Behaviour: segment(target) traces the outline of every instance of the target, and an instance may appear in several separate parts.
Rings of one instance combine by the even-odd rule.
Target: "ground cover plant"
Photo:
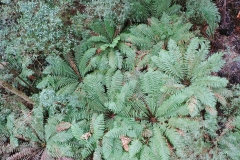
[[[0,88],[0,159],[5,160],[79,160],[114,160],[127,159],[131,160],[188,159],[239,159],[240,139],[240,84],[231,84],[226,77],[220,77],[218,73],[225,65],[224,52],[212,52],[211,47],[215,32],[220,21],[220,15],[214,2],[207,0],[198,1],[194,0],[185,1],[171,0],[147,0],[137,1],[119,0],[115,1],[111,0],[61,0],[57,1],[41,0],[26,1],[6,0],[0,0],[0,7]]]

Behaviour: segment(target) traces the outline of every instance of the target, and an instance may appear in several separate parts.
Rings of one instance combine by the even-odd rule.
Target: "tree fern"
[[[152,57],[152,61],[154,62],[158,69],[160,71],[168,75],[174,79],[176,79],[176,83],[184,85],[185,87],[181,89],[180,88],[181,92],[179,94],[179,90],[175,90],[177,97],[182,97],[184,98],[178,102],[184,102],[188,97],[195,96],[200,103],[207,106],[214,107],[216,103],[216,98],[211,90],[219,88],[225,87],[227,83],[227,80],[221,78],[215,77],[210,75],[211,72],[216,72],[220,68],[221,68],[224,62],[220,60],[221,54],[214,54],[213,57],[209,57],[208,60],[204,61],[204,56],[205,58],[207,53],[204,48],[208,47],[198,39],[193,39],[190,43],[187,50],[186,54],[182,54],[174,41],[170,40],[168,46],[169,51],[161,51],[159,54],[159,58],[156,56]],[[200,45],[199,50],[196,46],[197,44]],[[206,70],[198,68],[200,66]],[[198,69],[195,69],[195,66],[197,66]],[[172,62],[178,62],[177,64]]]
[[[186,47],[178,43],[173,40],[169,40],[167,51],[157,45],[155,47],[155,51],[160,50],[158,57],[155,53],[150,53],[151,62],[148,66],[147,70],[142,72],[138,69],[129,71],[113,67],[103,72],[94,71],[93,73],[85,75],[82,82],[75,93],[81,101],[81,112],[87,116],[78,116],[69,112],[74,116],[71,128],[72,134],[77,141],[72,144],[77,148],[74,152],[76,158],[88,159],[92,154],[97,159],[119,159],[123,158],[136,159],[143,159],[148,156],[152,159],[169,159],[172,157],[189,158],[192,151],[190,145],[198,146],[199,152],[191,156],[194,157],[201,155],[204,157],[203,153],[204,149],[208,149],[209,141],[203,136],[206,134],[210,137],[214,138],[218,137],[215,133],[217,129],[216,116],[216,103],[220,96],[225,99],[224,89],[228,80],[210,75],[212,72],[216,72],[222,67],[224,63],[221,59],[222,54],[216,54],[207,58],[208,50],[208,45],[206,41],[198,38],[193,38]],[[202,115],[200,114],[204,109],[206,114]],[[68,67],[75,68],[73,64]],[[194,139],[188,139],[193,135]],[[87,61],[83,60],[85,65]],[[202,138],[197,139],[198,136]]]
[[[93,26],[92,25],[92,30],[100,36],[94,36],[85,41],[83,41],[81,45],[76,45],[75,48],[74,53],[67,53],[64,58],[56,57],[49,56],[47,59],[49,66],[45,68],[44,73],[52,76],[46,76],[38,85],[39,88],[50,86],[56,90],[59,90],[59,93],[72,93],[82,83],[83,77],[92,72],[96,71],[106,73],[109,67],[116,69],[123,69],[121,68],[129,69],[133,68],[135,53],[131,48],[124,43],[120,41],[120,37],[114,34],[118,31],[112,26],[107,20],[103,22],[95,22]],[[125,61],[123,58],[124,55]]]
[[[163,83],[160,83],[160,87],[158,92],[149,92],[149,95],[144,95],[141,88],[135,87],[131,89],[134,85],[130,83],[137,84],[134,79],[126,83],[122,86],[116,87],[120,89],[115,90],[114,94],[100,93],[105,94],[108,98],[104,100],[111,100],[104,103],[106,107],[105,110],[110,110],[116,115],[111,115],[114,117],[107,117],[106,122],[107,132],[103,136],[102,152],[105,159],[109,159],[111,157],[116,160],[116,157],[112,155],[117,153],[118,157],[124,156],[124,151],[118,152],[112,149],[115,148],[124,148],[125,151],[129,151],[128,157],[133,158],[140,157],[142,150],[141,144],[145,144],[148,138],[143,138],[141,135],[144,133],[143,126],[148,125],[150,132],[154,130],[151,125],[144,123],[140,124],[132,118],[140,119],[140,120],[144,121],[146,120],[152,123],[156,123],[156,127],[157,126],[164,122],[168,116],[167,114],[163,114],[163,116],[158,118],[156,113],[159,103],[164,103],[169,96],[164,93],[161,94],[160,88]],[[163,129],[162,137],[167,140],[171,141],[171,143],[175,145],[177,151],[181,147],[180,134],[177,133],[178,126],[173,124],[165,124],[169,128]],[[122,144],[118,141],[123,137],[128,137],[133,140],[128,144]],[[106,92],[112,93],[111,84]],[[87,93],[94,94],[98,94],[98,91],[89,92],[89,89]],[[122,81],[116,82],[122,84],[124,82],[122,78],[117,79]],[[159,159],[160,155],[155,155],[155,159]],[[114,80],[115,75],[120,73],[118,70],[113,76]],[[188,114],[188,110],[185,110],[185,115]],[[170,152],[167,144],[166,149]],[[192,127],[196,124],[194,122],[190,128]],[[95,98],[91,101],[96,101],[97,99]],[[138,146],[138,149],[134,147],[135,145]],[[79,131],[80,134],[85,132]],[[114,82],[112,85],[117,85]],[[89,138],[89,142],[90,140],[93,135]],[[91,153],[91,152],[88,152],[88,156]],[[87,133],[89,131],[84,131]],[[96,112],[96,110],[92,107]],[[151,154],[155,153],[148,153]],[[154,83],[154,81],[151,82]]]
[[[127,45],[121,41],[119,36],[121,29],[116,27],[111,23],[107,20],[102,21],[104,22],[100,21],[94,22],[92,26],[91,27],[93,32],[94,32],[99,36],[94,36],[89,39],[81,45],[80,46],[82,49],[82,53],[83,51],[85,52],[87,48],[85,46],[97,48],[96,52],[101,55],[97,55],[100,56],[103,54],[107,54],[108,59],[107,63],[109,64],[111,68],[117,68],[121,69],[123,67],[127,69],[132,69],[133,67],[133,62],[135,54],[135,53],[132,48]],[[126,57],[124,61],[122,57]],[[102,40],[99,39],[100,36]]]
[[[154,18],[149,19],[148,25],[144,24],[141,24],[137,26],[130,28],[130,33],[124,33],[120,35],[122,40],[133,45],[134,46],[136,46],[139,51],[137,57],[138,57],[137,61],[137,65],[139,69],[143,68],[149,63],[149,59],[151,59],[152,54],[157,55],[159,51],[160,48],[165,48],[165,44],[169,39],[170,37],[175,40],[180,44],[189,40],[189,38],[193,37],[193,34],[189,32],[191,25],[192,24],[188,23],[183,24],[182,18],[172,16],[168,16],[168,15],[164,13],[159,21],[158,19]]]
[[[38,85],[39,88],[48,87],[48,86],[53,88],[56,90],[60,90],[57,92],[62,93],[71,93],[76,90],[76,89],[82,81],[82,78],[89,72],[94,68],[94,65],[88,69],[88,66],[92,63],[88,63],[91,57],[91,56],[95,54],[95,50],[93,49],[88,51],[85,55],[81,57],[80,53],[76,53],[75,57],[70,53],[66,55],[64,59],[63,59],[59,57],[55,57],[49,56],[47,60],[49,64],[49,65],[44,71],[45,74],[52,75],[50,76],[46,76]]]

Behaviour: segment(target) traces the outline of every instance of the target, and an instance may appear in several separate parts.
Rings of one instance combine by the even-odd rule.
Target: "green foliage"
[[[60,50],[68,51],[70,48],[71,40],[67,37],[69,37],[68,33],[65,33],[62,22],[58,14],[60,11],[60,6],[58,5],[51,6],[49,3],[45,2],[31,1],[33,2],[18,1],[17,3],[13,2],[15,9],[15,14],[20,16],[13,19],[13,22],[10,27],[4,29],[2,33],[4,53],[7,54],[20,55],[25,52],[29,53],[33,52],[37,53],[40,52],[44,52],[45,54],[50,53],[59,53]],[[12,17],[9,18],[12,20]]]
[[[87,9],[86,9],[90,15],[96,16],[100,18],[113,20],[116,24],[120,23],[121,24],[125,22],[129,15],[131,10],[131,2],[130,2],[127,0],[106,0],[108,1],[102,0],[94,0],[88,3],[87,4]],[[112,25],[114,24],[113,22]]]
[[[210,35],[214,34],[215,30],[218,26],[218,24],[220,21],[220,13],[219,15],[218,9],[214,3],[209,0],[200,0],[198,1],[194,0],[188,0],[190,1],[186,1],[186,6],[187,10],[186,12],[187,16],[191,19],[196,23],[203,23],[204,20],[208,25],[208,27],[206,31],[207,34]]]
[[[10,143],[15,149],[19,151],[11,155],[10,159],[22,159],[26,158],[27,159],[31,158],[38,159],[47,159],[53,157],[59,157],[68,156],[72,158],[73,154],[71,150],[71,146],[67,143],[72,137],[69,131],[65,131],[70,127],[61,128],[61,123],[68,123],[63,121],[63,115],[57,114],[47,119],[47,122],[44,122],[45,117],[44,116],[44,112],[43,108],[39,106],[35,108],[31,112],[27,111],[28,112],[23,112],[23,115],[15,118],[14,113],[8,116],[7,128],[10,133]]]
[[[141,21],[139,20],[146,21],[148,17],[152,17],[161,18],[161,17],[163,13],[168,13],[166,14],[171,15],[175,14],[180,11],[181,6],[176,4],[171,0],[166,1],[164,0],[146,0],[142,1],[139,2],[137,0],[134,4],[133,2],[133,13],[132,11],[133,16],[132,16],[135,21]],[[140,3],[141,7],[136,8]],[[142,18],[140,18],[140,17],[142,14]],[[136,15],[139,14],[141,14],[140,15]],[[144,16],[145,19],[143,19]]]
[[[118,1],[107,0],[109,1],[96,0],[89,3],[87,3],[87,12],[92,16],[94,16],[104,20],[109,19],[113,20],[113,24],[117,26],[119,25],[122,26],[126,21],[135,22],[146,22],[148,18],[153,17],[160,19],[163,14],[167,13],[168,15],[179,14],[181,10],[186,10],[182,14],[187,16],[193,23],[198,24],[202,23],[205,21],[208,25],[207,34],[212,35],[217,27],[220,20],[219,12],[216,6],[212,1],[208,0],[202,0],[198,1],[194,0],[185,1],[169,0],[146,0],[138,1],[134,0],[130,2],[126,0],[122,1],[118,0]]]
[[[37,70],[33,69],[29,69],[29,66],[34,66],[34,63],[37,61],[38,57],[36,56],[32,56],[26,55],[26,56],[19,57],[21,56],[10,56],[6,58],[3,59],[0,63],[0,78],[5,81],[11,83],[13,86],[18,87],[22,86],[34,93],[35,92],[36,94],[37,90],[36,87],[33,86],[38,82],[36,80],[38,69]],[[33,79],[30,78],[33,77]]]
[[[170,38],[174,40],[179,44],[181,44],[185,43],[189,41],[189,39],[193,37],[193,33],[189,32],[190,29],[192,25],[189,23],[184,23],[182,17],[170,16],[164,13],[161,18],[160,20],[153,18],[149,19],[148,24],[149,25],[143,24],[141,24],[137,26],[130,28],[130,33],[124,33],[120,35],[122,40],[128,43],[130,43],[130,45],[137,46],[138,54],[137,67],[139,70],[143,68],[148,64],[150,60],[152,55],[157,55],[160,49],[165,48],[166,48],[167,43]]]
[[[213,108],[216,104],[217,96],[216,98],[214,94],[216,89],[225,87],[227,85],[228,81],[225,79],[213,76],[211,76],[211,73],[220,70],[224,63],[221,58],[222,54],[218,53],[211,56],[206,60],[205,59],[208,53],[208,46],[205,42],[195,38],[190,41],[190,43],[186,50],[185,54],[181,53],[176,43],[172,40],[169,41],[168,46],[168,51],[163,51],[159,52],[159,56],[152,57],[152,60],[160,72],[167,77],[165,84],[162,89],[168,93],[174,94],[178,98],[180,102],[188,99],[188,108],[192,116],[198,114],[202,110],[202,106],[207,106]],[[168,110],[169,110],[173,107],[176,100],[170,98],[164,107],[159,111],[160,115]]]
[[[1,1],[1,16],[0,47],[1,53],[0,59],[1,79],[10,83],[30,97],[34,102],[33,109],[29,109],[29,104],[8,93],[6,89],[1,88],[0,117],[0,155],[2,159],[66,159],[121,160],[197,159],[239,159],[238,151],[240,139],[239,128],[239,85],[226,88],[229,81],[215,75],[224,66],[223,53],[209,53],[209,42],[205,39],[195,36],[196,31],[190,32],[193,28],[189,21],[205,20],[209,27],[209,33],[213,33],[219,20],[218,13],[214,4],[208,0],[196,1],[175,1],[152,0],[132,1],[122,0],[62,1]],[[186,13],[179,4],[184,5]],[[34,92],[35,87],[40,90]]]
[[[90,124],[86,124],[87,121],[84,120],[77,123],[73,123],[71,127],[71,130],[74,137],[78,140],[79,144],[80,147],[81,145],[81,149],[79,148],[81,156],[79,157],[85,158],[89,156],[93,151],[95,155],[95,156],[99,157],[100,156],[101,158],[101,148],[99,148],[100,140],[101,140],[104,133],[105,126],[103,114],[99,115],[94,114],[91,120]],[[76,159],[78,157],[76,153],[75,155]]]
[[[80,145],[83,149],[79,157],[87,157],[94,153],[105,159],[115,159],[118,157],[140,158],[148,155],[156,159],[168,159],[174,152],[175,156],[184,158],[189,156],[191,148],[183,148],[184,142],[181,140],[187,138],[191,135],[197,136],[195,139],[188,140],[189,143],[198,145],[194,142],[198,135],[204,137],[204,132],[212,136],[217,136],[211,133],[217,130],[216,123],[212,123],[216,118],[216,110],[215,108],[217,99],[216,94],[222,94],[217,92],[217,89],[226,87],[227,79],[211,76],[211,73],[219,70],[225,62],[221,60],[221,54],[215,54],[206,60],[206,56],[208,52],[208,46],[206,41],[195,38],[191,40],[189,45],[181,53],[175,41],[171,40],[169,42],[167,51],[160,48],[159,56],[152,55],[153,68],[149,68],[147,72],[140,73],[136,71],[133,73],[118,71],[111,72],[105,77],[100,74],[95,74],[87,75],[83,81],[84,85],[81,92],[85,93],[85,100],[90,113],[105,113],[106,120],[102,123],[105,127],[105,131],[98,131],[102,136],[102,146],[98,141],[101,136],[94,136],[94,124],[89,119],[82,119],[79,123],[78,127],[73,127],[72,131],[76,138],[80,141]],[[148,151],[145,156],[142,152],[145,144],[154,151]],[[202,154],[203,148],[207,148],[207,144],[199,140],[203,144],[196,155]],[[205,110],[208,115],[201,117],[201,110]],[[173,147],[175,151],[171,151],[169,146]],[[199,66],[206,68],[201,70]],[[193,117],[189,119],[189,115]],[[205,80],[205,83],[200,83]]]
[[[131,48],[122,42],[120,42],[120,37],[115,35],[116,31],[115,27],[111,25],[109,21],[103,21],[105,22],[96,21],[92,27],[92,30],[100,36],[93,36],[88,39],[81,44],[74,47],[74,53],[71,52],[66,54],[63,59],[59,56],[56,57],[50,56],[46,59],[49,64],[42,73],[49,75],[44,77],[42,81],[38,84],[37,88],[51,87],[56,90],[60,93],[71,93],[77,89],[82,83],[83,78],[90,73],[95,71],[105,73],[109,69],[109,65],[112,69],[122,68],[129,69],[133,68],[134,61],[134,57],[135,53]],[[123,56],[125,56],[125,60],[123,60]],[[104,29],[101,28],[104,27]]]

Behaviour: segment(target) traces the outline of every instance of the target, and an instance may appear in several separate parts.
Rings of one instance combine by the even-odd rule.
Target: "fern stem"
[[[40,142],[44,142],[45,143],[39,136],[34,128],[30,125],[28,125],[36,136]]]

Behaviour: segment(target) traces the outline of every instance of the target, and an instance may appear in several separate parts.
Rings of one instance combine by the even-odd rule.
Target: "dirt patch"
[[[230,83],[235,84],[240,83],[240,1],[238,0],[218,0],[216,3],[219,9],[219,11],[221,15],[221,21],[219,27],[214,35],[214,39],[212,42],[212,52],[218,52],[220,51],[224,53],[224,58],[226,62],[226,64],[223,68],[218,74],[219,76],[226,77],[229,81]]]

